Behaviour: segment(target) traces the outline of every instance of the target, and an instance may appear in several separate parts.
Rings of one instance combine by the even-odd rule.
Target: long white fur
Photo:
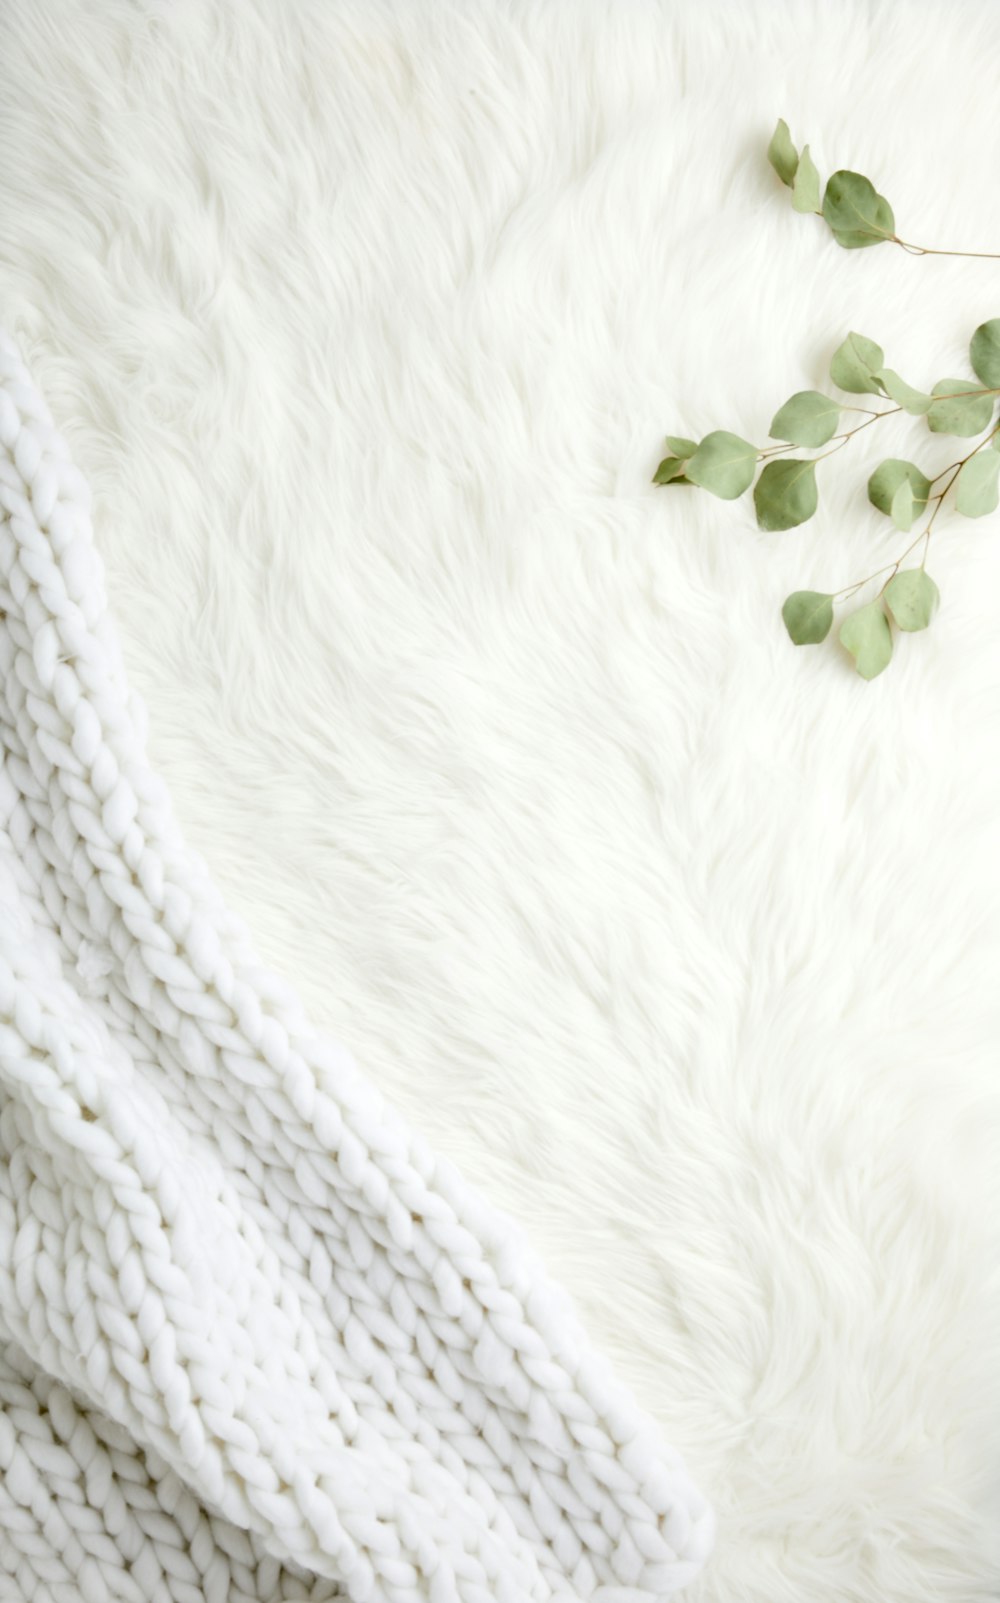
[[[128,692],[91,534],[89,492],[14,348],[0,339],[0,783],[0,1396],[8,1413],[0,1439],[0,1564],[28,1603],[47,1603],[51,1581],[93,1603],[134,1596],[138,1567],[170,1603],[184,1603],[199,1586],[210,1603],[249,1593],[233,1571],[231,1525],[258,1538],[265,1560],[248,1596],[278,1603],[306,1571],[358,1603],[648,1602],[671,1595],[699,1570],[712,1545],[715,1518],[676,1457],[586,1344],[564,1296],[547,1284],[524,1240],[400,1123],[343,1050],[313,1031],[292,991],[261,969],[248,939],[183,841],[144,747],[145,711]],[[203,1540],[188,1549],[178,1495],[202,1501]],[[108,1420],[127,1434],[95,1473],[95,1446]]]
[[[824,467],[820,515],[798,532],[760,535],[748,505],[649,486],[663,434],[727,426],[763,442],[772,412],[795,388],[823,387],[830,353],[850,327],[876,337],[911,383],[965,374],[968,334],[1000,309],[999,264],[837,249],[818,220],[794,216],[762,153],[779,113],[820,164],[870,172],[917,243],[1000,251],[996,108],[1000,11],[995,5],[809,0],[412,4],[181,0],[174,4],[22,0],[2,17],[1,308],[95,490],[98,535],[129,676],[150,707],[150,748],[187,830],[262,950],[407,1118],[521,1223],[581,1306],[590,1331],[678,1445],[720,1513],[719,1551],[691,1593],[701,1603],[986,1602],[1000,1578],[994,1511],[1000,1486],[997,1114],[1000,667],[998,522],[940,517],[930,561],[944,604],[928,635],[902,641],[888,674],[865,687],[834,648],[794,652],[776,615],[790,588],[846,585],[898,549],[863,490],[882,455],[910,454],[934,472],[955,453],[915,421],[879,425]]]

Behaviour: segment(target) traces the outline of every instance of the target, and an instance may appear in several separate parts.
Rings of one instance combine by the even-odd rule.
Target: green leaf
[[[921,631],[929,625],[940,598],[937,586],[922,568],[901,571],[891,579],[885,589],[885,601],[898,627],[905,632]]]
[[[894,370],[882,366],[878,374],[888,396],[892,399],[904,410],[912,415],[926,415],[931,408],[932,398],[908,385]]]
[[[932,395],[936,398],[927,414],[928,427],[933,431],[968,438],[985,429],[992,419],[995,396],[983,393],[981,384],[958,379],[944,379],[933,386]]]
[[[1000,317],[983,323],[976,329],[970,344],[970,359],[973,370],[985,386],[992,388],[1000,388]]]
[[[687,476],[691,481],[723,499],[735,499],[749,487],[755,473],[758,454],[755,446],[727,431],[715,431],[704,438],[686,465]]]
[[[820,180],[818,171],[812,160],[808,144],[803,148],[794,177],[792,199],[793,208],[799,213],[820,212]]]
[[[891,206],[865,176],[847,170],[839,170],[827,182],[823,203],[822,212],[838,243],[846,249],[855,249],[874,245],[894,238],[895,222]]]
[[[880,394],[884,391],[878,375],[884,361],[884,353],[877,343],[858,333],[850,332],[831,358],[830,373],[832,381],[840,388],[850,393],[865,393]]]
[[[652,482],[658,485],[664,485],[683,474],[686,464],[684,460],[676,457],[669,456],[662,460],[658,466]]]
[[[767,151],[767,158],[781,180],[786,186],[792,186],[799,161],[798,153],[791,140],[788,126],[784,119],[779,119]]]
[[[697,447],[697,442],[685,437],[668,436],[664,438],[669,451],[675,456],[685,461],[695,454]]]
[[[833,622],[833,595],[810,591],[799,591],[788,596],[782,607],[782,617],[791,640],[796,645],[820,643],[827,635]]]
[[[800,525],[815,513],[818,501],[814,461],[787,458],[767,463],[754,489],[754,500],[759,528],[776,532]]]
[[[771,437],[806,447],[817,447],[827,443],[836,431],[842,409],[840,403],[816,391],[807,390],[794,394],[779,410],[772,421],[769,432]]]
[[[887,459],[878,466],[868,480],[868,496],[872,505],[898,523],[898,514],[905,504],[905,497],[897,503],[896,499],[902,487],[908,485],[911,493],[910,504],[910,522],[904,525],[906,529],[911,528],[913,519],[927,504],[931,491],[931,482],[914,463],[898,459]]]
[[[888,666],[892,655],[892,636],[888,620],[879,601],[874,600],[846,618],[839,631],[839,641],[854,659],[856,670],[865,680],[872,680]]]
[[[915,514],[915,506],[912,486],[908,479],[904,478],[898,486],[891,503],[891,516],[894,523],[900,530],[907,532],[911,529]]]
[[[992,450],[1000,452],[1000,431],[992,435],[990,443]]]
[[[972,518],[983,516],[995,511],[1000,501],[1000,458],[995,451],[983,451],[971,457],[961,468],[957,477],[956,508],[959,513]]]

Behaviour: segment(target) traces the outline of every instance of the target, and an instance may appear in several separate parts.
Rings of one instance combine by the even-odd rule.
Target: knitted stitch
[[[522,1237],[398,1120],[340,1047],[314,1033],[289,989],[257,964],[247,936],[178,832],[165,791],[146,763],[144,708],[127,688],[91,535],[87,488],[11,344],[0,339],[0,1405],[0,1603],[291,1603],[291,1599],[450,1603],[647,1602],[667,1597],[698,1571],[711,1546],[713,1516],[676,1456],[590,1348],[565,1297],[547,1281]]]

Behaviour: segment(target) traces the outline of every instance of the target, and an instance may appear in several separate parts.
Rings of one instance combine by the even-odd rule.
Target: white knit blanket
[[[165,791],[145,761],[143,709],[126,686],[90,530],[87,489],[10,342],[0,344],[0,729],[0,1472],[0,1598],[5,1603],[210,1603],[328,1597],[482,1603],[558,1598],[643,1603],[669,1596],[698,1570],[711,1545],[712,1515],[678,1460],[588,1346],[565,1299],[544,1278],[522,1239],[395,1118],[340,1047],[315,1035],[290,991],[256,964],[246,936],[179,835]]]

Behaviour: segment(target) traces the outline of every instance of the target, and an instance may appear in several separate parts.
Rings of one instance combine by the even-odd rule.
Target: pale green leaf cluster
[[[878,596],[849,613],[840,625],[837,638],[853,660],[857,673],[866,680],[874,679],[889,665],[893,654],[893,625],[902,632],[917,632],[929,626],[939,601],[939,592],[932,578],[921,567],[894,572]],[[783,604],[782,615],[790,640],[797,645],[817,644],[825,640],[833,625],[837,595],[812,591],[798,591],[790,595]]]
[[[927,629],[939,602],[939,591],[925,569],[927,545],[938,508],[954,485],[956,510],[968,517],[983,517],[1000,507],[1000,421],[993,420],[1000,389],[1000,317],[981,324],[971,338],[969,360],[976,379],[946,378],[919,390],[886,364],[884,351],[873,339],[852,330],[834,351],[829,368],[832,385],[848,396],[889,400],[887,409],[838,399],[813,389],[795,391],[773,416],[769,433],[779,444],[762,448],[727,430],[714,430],[699,441],[674,434],[665,436],[666,452],[653,478],[658,486],[696,485],[727,501],[741,497],[751,486],[758,527],[779,533],[800,526],[816,513],[819,501],[816,465],[882,416],[901,412],[924,420],[930,433],[967,438],[988,431],[968,453],[932,478],[912,461],[888,457],[875,467],[867,481],[869,503],[906,534],[934,502],[934,512],[901,557],[870,575],[870,581],[891,570],[877,595],[847,612],[836,635],[861,677],[869,681],[883,672],[893,658],[894,632],[911,633]],[[768,149],[768,158],[799,211],[820,213],[843,248],[857,249],[890,240],[900,244],[891,207],[865,176],[844,169],[833,174],[824,188],[807,146],[797,151],[785,120],[779,120]],[[832,632],[837,601],[854,598],[870,584],[868,578],[836,592],[798,590],[787,597],[781,611],[788,637],[797,645],[816,645]],[[919,567],[904,567],[905,556],[922,542],[925,556]],[[843,415],[861,412],[867,421],[844,429]],[[786,454],[790,447],[821,452],[813,458]],[[944,490],[934,488],[945,477]]]
[[[812,212],[822,215],[838,243],[846,249],[862,248],[897,239],[893,211],[887,200],[877,192],[868,177],[845,169],[838,170],[828,180],[824,189],[807,145],[799,154],[793,142],[786,122],[780,118],[768,148],[768,159],[780,179],[792,192],[792,205],[798,212]]]
[[[911,528],[915,518],[925,510],[931,495],[931,482],[914,463],[897,459],[886,459],[874,470],[868,481],[868,496],[872,505],[889,517],[905,532]]]
[[[699,441],[677,435],[666,435],[667,453],[657,467],[653,482],[661,486],[696,485],[723,499],[738,499],[754,482],[760,462],[764,463],[752,496],[760,529],[783,532],[804,523],[816,513],[820,496],[815,467],[823,459],[785,455],[782,445],[763,450],[728,430],[715,430]],[[884,363],[884,351],[873,339],[852,330],[834,352],[830,364],[830,380],[849,395],[872,395],[895,402],[895,408],[925,419],[930,432],[969,436],[990,425],[999,387],[963,379],[941,379],[929,392],[917,391]],[[859,408],[815,389],[796,391],[773,415],[769,437],[789,445],[818,451],[835,439],[844,444],[849,435],[841,432],[843,415]],[[929,505],[932,483],[916,465],[889,458],[869,477],[869,501],[906,532]],[[975,517],[993,509],[989,497],[997,489],[1000,456],[993,455],[997,470],[972,457],[959,478],[958,510]],[[1000,378],[1000,318],[976,329],[969,353],[977,372]],[[776,156],[790,172],[787,152],[779,139]]]

